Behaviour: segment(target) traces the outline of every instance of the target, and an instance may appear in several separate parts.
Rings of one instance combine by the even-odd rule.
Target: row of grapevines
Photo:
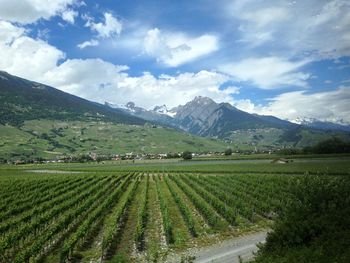
[[[165,181],[171,194],[173,197],[180,211],[192,236],[195,237],[198,235],[196,230],[194,220],[191,212],[188,208],[188,207],[184,201],[176,191],[167,177],[165,177]]]
[[[269,175],[262,176],[251,176],[247,177],[237,176],[235,179],[241,182],[251,193],[261,197],[268,202],[269,206],[276,210],[280,210],[282,205],[288,200],[291,196],[288,190],[287,185],[292,177],[288,176],[288,177],[283,176]]]
[[[253,212],[253,213],[257,214],[262,215],[266,209],[269,209],[269,205],[266,201],[266,200],[254,197],[248,189],[244,187],[244,186],[241,182],[234,180],[232,180],[232,182],[230,177],[224,177],[218,176],[215,180],[219,187],[220,187],[225,191],[233,196],[238,199],[244,200],[245,205],[246,207],[250,207]]]
[[[88,233],[91,227],[96,221],[101,222],[105,213],[109,210],[118,199],[125,188],[126,185],[128,185],[130,177],[128,177],[108,196],[106,200],[91,213],[90,213],[86,219],[70,237],[69,239],[65,241],[61,250],[60,255],[61,262],[65,262],[73,252],[78,242],[85,237]]]
[[[255,205],[256,208],[259,213],[259,214],[264,215],[270,212],[270,211],[275,210],[279,205],[275,203],[278,202],[277,199],[273,199],[269,197],[269,193],[262,193],[265,191],[260,189],[265,187],[261,186],[253,186],[248,184],[244,181],[240,180],[237,180],[237,177],[231,178],[229,177],[227,182],[232,184],[239,188],[249,196],[253,198]],[[253,180],[252,177],[251,179],[247,179],[249,180]]]
[[[142,194],[142,198],[140,201],[140,205],[138,213],[136,229],[135,234],[135,240],[136,246],[139,251],[143,250],[144,246],[144,238],[145,228],[147,223],[148,217],[147,207],[148,203],[149,180],[149,175],[147,177],[143,193]]]
[[[232,225],[236,225],[236,212],[217,197],[212,194],[199,185],[198,184],[198,180],[195,184],[192,180],[196,178],[192,177],[191,179],[187,176],[181,176],[181,179],[194,190],[206,200],[217,212],[218,213],[225,218],[227,222],[228,222]]]
[[[190,187],[181,180],[180,181],[179,176],[175,175],[177,176],[170,176],[169,178],[173,180],[178,186],[192,202],[194,205],[203,216],[210,226],[214,228],[218,229],[222,228],[223,224],[222,220],[216,214],[216,213],[208,203],[201,197]]]
[[[28,223],[22,225],[16,229],[8,233],[4,238],[0,240],[0,255],[4,254],[5,249],[12,247],[18,247],[20,243],[23,239],[28,239],[28,237],[36,233],[40,232],[40,228],[50,223],[50,221],[66,211],[73,208],[77,206],[86,199],[93,193],[101,187],[109,182],[106,177],[106,180],[102,180],[98,183],[89,188],[85,191],[82,192],[77,196],[75,198],[69,199],[57,206],[53,207],[47,211],[39,215],[39,216]]]
[[[136,190],[138,186],[139,182],[137,179],[134,179],[126,192],[121,199],[121,201],[117,204],[116,208],[109,217],[104,226],[102,238],[102,258],[105,259],[109,258],[114,251],[112,251],[113,247],[116,247],[118,241],[120,230],[119,226],[123,224],[122,220],[134,196]]]
[[[173,244],[174,242],[173,226],[171,218],[169,216],[167,204],[165,200],[165,198],[161,188],[159,184],[159,180],[158,177],[153,177],[155,178],[156,188],[160,204],[160,209],[161,209],[163,225],[166,239],[168,244]]]
[[[191,180],[199,185],[204,189],[223,202],[227,206],[231,208],[236,214],[237,223],[240,222],[244,222],[248,220],[253,221],[254,217],[253,216],[253,210],[251,206],[250,206],[240,198],[234,196],[228,191],[219,186],[216,180],[215,181],[216,177],[210,176],[191,176]]]
[[[59,240],[79,226],[89,214],[99,206],[101,201],[108,196],[112,185],[120,181],[120,177],[114,177],[110,180],[101,184],[97,183],[95,187],[88,191],[86,198],[83,198],[76,206],[69,209],[61,216],[49,225],[49,226],[46,230],[41,232],[39,236],[32,243],[21,250],[16,256],[13,262],[17,263],[30,261],[30,259],[34,259],[45,253],[47,251],[51,249]]]
[[[1,180],[1,184],[3,184],[7,183],[6,190],[5,192],[0,192],[0,197],[6,199],[4,198],[10,197],[14,194],[18,193],[19,190],[26,190],[30,192],[32,190],[36,190],[35,185],[37,185],[40,187],[45,184],[51,183],[55,183],[55,182],[52,178],[44,177],[46,178],[39,177],[38,175],[35,177],[24,177],[26,178],[21,177],[17,177],[11,178],[7,180]]]
[[[46,189],[51,188],[62,183],[61,180],[50,180],[52,181],[47,180],[43,180],[38,182],[37,180],[32,180],[24,186],[13,189],[12,191],[4,187],[2,188],[6,194],[4,197],[1,197],[2,202],[3,202],[0,207],[0,211],[4,211],[12,207],[14,202],[17,205],[28,200],[33,199],[31,198],[39,193],[41,193]],[[13,182],[14,185],[16,185],[16,182]]]
[[[97,182],[98,178],[92,181],[88,180],[83,184],[79,181],[75,183],[67,184],[66,187],[55,192],[54,191],[50,195],[51,198],[47,201],[40,204],[40,201],[37,205],[33,200],[32,209],[22,213],[15,218],[11,218],[0,224],[0,232],[4,233],[10,229],[16,227],[22,223],[26,223],[27,221],[31,220],[36,216],[41,214],[56,205],[80,193],[79,191]]]
[[[212,191],[216,195],[227,204],[230,205],[236,209],[240,215],[249,220],[253,222],[256,218],[254,216],[254,211],[255,209],[252,203],[250,198],[242,195],[242,191],[238,191],[237,188],[230,186],[224,176],[203,176],[202,180],[207,181],[207,187],[209,186],[208,190]]]

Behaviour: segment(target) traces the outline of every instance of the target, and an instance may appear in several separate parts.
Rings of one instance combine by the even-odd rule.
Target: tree
[[[224,153],[227,157],[228,156],[232,155],[232,149],[231,148],[227,148]]]
[[[185,160],[189,160],[192,159],[192,153],[188,151],[184,151],[182,154],[182,158]]]
[[[290,192],[294,198],[284,206],[267,237],[266,242],[261,248],[255,263],[286,262],[336,262],[341,263],[350,262],[350,232],[349,228],[350,222],[350,198],[346,198],[350,196],[350,178],[346,176],[342,176],[334,177],[326,175],[313,175],[299,178],[294,184],[290,186]]]
[[[319,142],[319,143],[312,147],[306,148],[305,147],[304,152],[308,153],[308,152],[320,154],[342,153],[349,153],[350,151],[350,143],[346,142],[334,137],[334,138]]]

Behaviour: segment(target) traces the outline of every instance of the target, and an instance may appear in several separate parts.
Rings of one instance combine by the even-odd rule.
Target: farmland
[[[163,262],[169,254],[180,253],[188,248],[201,246],[253,231],[268,228],[283,206],[294,197],[288,187],[303,176],[325,175],[330,180],[338,176],[348,176],[350,171],[349,157],[294,161],[294,163],[280,165],[261,161],[238,162],[228,161],[138,163],[134,164],[114,162],[102,164],[58,164],[15,166],[1,166],[0,171],[0,262],[95,262],[101,259],[105,262],[117,262],[122,259],[140,262]]]

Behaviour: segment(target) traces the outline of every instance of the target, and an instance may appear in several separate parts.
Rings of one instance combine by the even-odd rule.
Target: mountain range
[[[350,125],[327,122],[323,122],[319,120],[311,118],[298,118],[292,122],[280,119],[274,116],[251,114],[240,110],[228,103],[217,103],[213,100],[207,97],[197,96],[191,101],[183,105],[168,109],[166,105],[156,106],[152,110],[148,110],[141,107],[136,106],[134,102],[129,102],[125,105],[116,105],[111,103],[105,102],[105,106],[120,110],[126,113],[149,121],[153,121],[176,127],[190,133],[201,136],[217,137],[223,139],[229,137],[234,131],[271,128],[290,130],[313,128],[317,130],[350,132]]]
[[[329,137],[336,136],[350,141],[349,131],[347,126],[316,121],[297,124],[271,116],[265,116],[244,112],[227,103],[218,103],[207,97],[198,96],[188,103],[169,109],[165,105],[157,106],[150,110],[145,109],[130,102],[125,105],[117,105],[106,101],[104,105],[86,100],[46,85],[20,78],[0,71],[0,158],[5,159],[39,157],[51,158],[63,155],[93,152],[100,154],[110,154],[130,152],[154,153],[165,152],[180,152],[185,150],[200,151],[221,151],[228,147],[238,150],[252,150],[257,149],[268,150],[286,147],[302,147],[311,145]]]

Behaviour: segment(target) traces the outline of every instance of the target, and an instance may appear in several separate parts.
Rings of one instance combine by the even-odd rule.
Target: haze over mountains
[[[207,97],[198,96],[189,102],[169,110],[165,105],[157,106],[152,110],[146,110],[130,102],[125,105],[114,105],[107,102],[103,105],[74,96],[51,87],[14,76],[4,72],[0,72],[0,132],[1,136],[0,149],[3,158],[43,156],[47,158],[66,154],[77,154],[89,152],[95,152],[101,154],[110,154],[130,152],[178,152],[189,150],[200,152],[207,151],[222,151],[229,146],[237,151],[244,150],[271,150],[286,147],[302,147],[314,144],[324,139],[335,136],[345,139],[350,139],[346,126],[341,126],[334,124],[314,122],[317,129],[311,128],[312,123],[304,123],[310,127],[293,123],[270,116],[262,116],[245,112],[238,109],[227,103],[218,103]],[[329,130],[322,130],[325,126]]]

